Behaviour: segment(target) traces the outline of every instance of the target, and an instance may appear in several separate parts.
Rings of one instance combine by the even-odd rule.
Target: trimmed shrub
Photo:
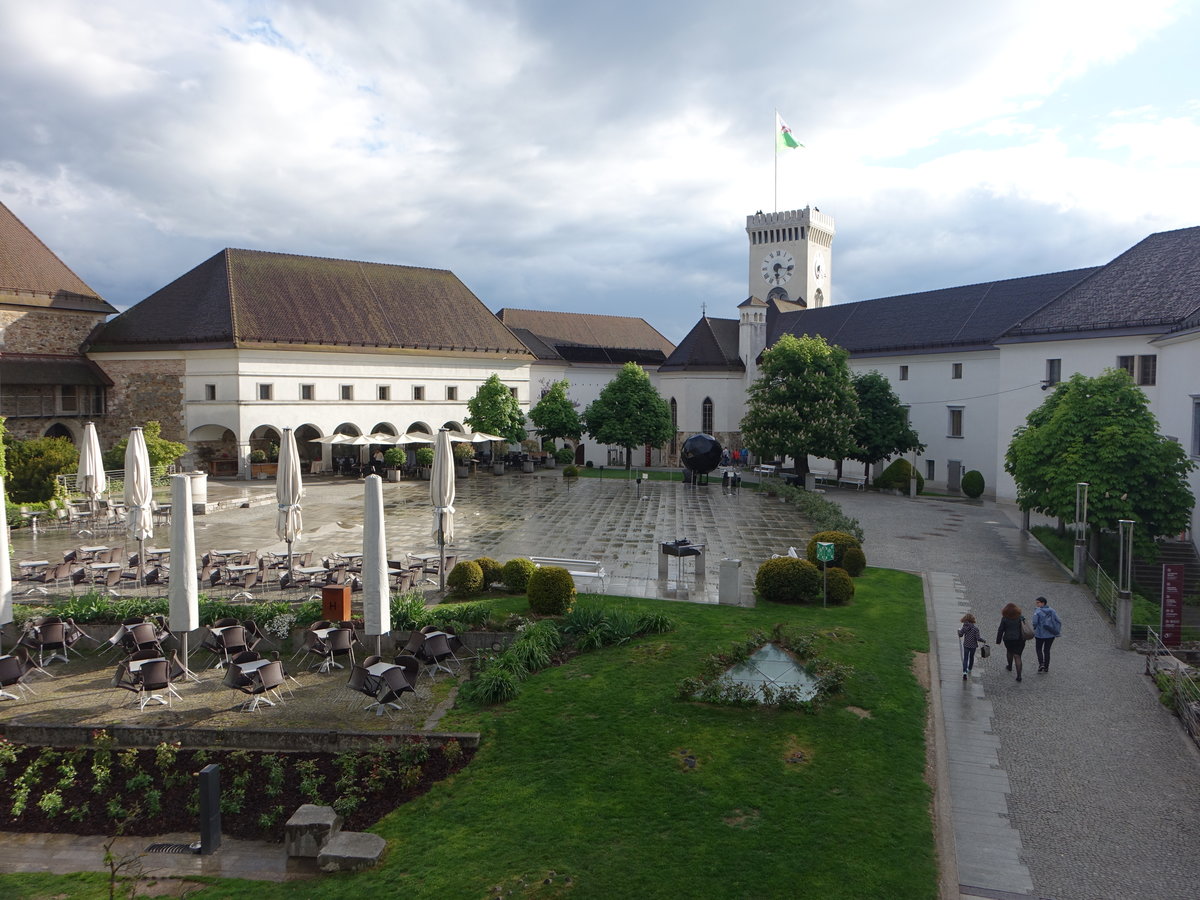
[[[464,595],[478,592],[483,589],[484,583],[483,570],[475,560],[464,560],[456,564],[447,577],[446,585],[450,592],[457,595]]]
[[[792,557],[776,557],[767,560],[760,567],[755,577],[755,590],[763,600],[782,603],[801,603],[812,602],[821,597],[821,577],[819,569],[812,562]]]
[[[579,477],[579,468],[574,465],[568,465],[563,468],[562,473],[563,477],[570,479]]]
[[[566,569],[560,567],[546,566],[535,570],[529,577],[526,589],[530,608],[533,613],[546,616],[556,616],[568,613],[573,606],[576,594],[576,588],[572,577]]]
[[[845,569],[831,566],[824,572],[828,603],[841,605],[849,603],[855,594],[855,586],[851,577]]]
[[[968,497],[973,499],[981,496],[984,491],[985,483],[983,476],[978,470],[970,470],[962,476],[961,483],[961,490]]]
[[[501,579],[508,590],[514,593],[526,593],[529,577],[537,568],[528,558],[515,558],[510,560],[503,566]]]
[[[909,482],[915,472],[918,494],[924,490],[924,480],[919,471],[915,470],[907,460],[902,457],[892,462],[874,482],[874,487],[881,490],[886,489],[899,490],[905,492],[909,491]]]
[[[553,454],[555,459],[558,464],[564,464],[573,463],[575,456],[575,452],[572,448],[566,447],[555,450]]]
[[[488,557],[481,557],[474,560],[481,568],[483,579],[483,589],[485,590],[494,584],[503,582],[503,566],[497,561]]]
[[[866,559],[865,555],[861,549],[856,547],[849,547],[843,555],[843,568],[853,577],[859,577],[865,569],[866,565]]]
[[[434,459],[434,451],[432,447],[426,446],[420,446],[414,453],[416,463],[419,467],[428,468],[432,466]]]
[[[861,543],[853,535],[839,531],[826,531],[815,534],[809,541],[806,550],[806,556],[809,562],[819,566],[817,555],[817,542],[834,543],[834,558],[827,565],[843,567],[845,551],[851,548],[861,549]]]

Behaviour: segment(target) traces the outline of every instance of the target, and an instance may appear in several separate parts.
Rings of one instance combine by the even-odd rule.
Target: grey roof
[[[110,386],[114,382],[93,362],[81,357],[15,353],[6,351],[0,354],[0,383],[7,385],[79,385]]]
[[[705,316],[693,327],[659,369],[664,372],[675,371],[725,371],[729,370],[744,371],[744,365],[739,355],[739,321],[734,319],[716,319]]]
[[[89,350],[144,349],[151,347],[231,347],[253,345],[305,345],[405,349],[527,356],[526,348],[451,271],[227,248],[101,327],[92,337]]]
[[[540,360],[588,363],[623,363],[631,361],[646,365],[661,365],[675,346],[642,318],[597,314],[503,308],[496,316],[525,342],[530,351]]]
[[[1200,226],[1152,234],[1042,308],[1021,319],[1007,334],[1013,336],[1126,329],[1165,331],[1195,326],[1200,315]]]

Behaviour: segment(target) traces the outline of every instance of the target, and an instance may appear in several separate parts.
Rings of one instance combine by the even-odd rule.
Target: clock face
[[[824,277],[825,271],[825,261],[823,253],[817,252],[813,259],[813,274],[815,279],[819,281]]]
[[[792,276],[795,268],[794,258],[786,250],[778,249],[769,253],[764,259],[761,270],[764,280],[769,284],[778,286],[787,283]]]

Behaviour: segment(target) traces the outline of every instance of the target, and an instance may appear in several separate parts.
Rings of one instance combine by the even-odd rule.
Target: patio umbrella
[[[198,594],[191,486],[189,475],[173,475],[172,480],[172,515],[170,528],[171,572],[169,583],[169,627],[173,633],[180,636],[183,669],[188,670],[188,633],[199,628]]]
[[[408,432],[397,437],[393,443],[400,445],[419,443],[433,443],[434,439],[433,435],[422,432]]]
[[[9,557],[8,527],[4,524],[7,520],[4,480],[0,477],[0,630],[5,625],[13,621],[13,602],[11,576],[11,565]],[[0,633],[0,655],[2,655],[2,633]]]
[[[435,514],[433,534],[438,540],[440,558],[439,573],[440,590],[445,590],[445,544],[454,540],[454,522],[455,476],[454,463],[449,432],[444,428],[439,430],[434,449],[434,458],[430,478],[430,495]]]
[[[287,569],[289,581],[294,577],[292,571],[292,543],[302,535],[302,518],[300,502],[304,492],[297,446],[292,428],[284,428],[279,452],[276,485],[278,511],[276,525],[276,532],[279,539],[287,542]]]
[[[476,443],[480,443],[500,441],[505,443],[509,442],[508,438],[501,436],[483,432],[479,432],[465,433],[457,432],[454,434],[462,434],[464,439]]]
[[[376,475],[370,475],[365,479],[362,560],[363,605],[365,634],[377,636],[376,653],[380,654],[381,636],[390,631],[390,600],[386,543],[384,533],[382,479]]]
[[[153,503],[150,464],[142,428],[135,426],[130,431],[125,454],[125,470],[124,497],[127,510],[127,530],[130,537],[137,541],[139,549],[138,560],[138,582],[144,584],[145,541],[153,536]]]
[[[326,444],[338,444],[343,443],[350,439],[350,436],[338,433],[326,436],[311,439],[307,442]]]
[[[77,489],[88,496],[93,517],[97,513],[100,497],[107,488],[107,480],[104,469],[101,451],[94,423],[89,421],[85,425],[83,442],[80,452],[76,483]]]

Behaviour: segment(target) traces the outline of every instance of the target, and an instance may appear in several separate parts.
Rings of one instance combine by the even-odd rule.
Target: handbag
[[[979,646],[978,651],[979,656],[983,659],[987,659],[991,653],[989,644],[985,643],[981,643]]]
[[[1021,634],[1021,638],[1026,641],[1033,640],[1035,637],[1034,631],[1031,625],[1022,617],[1020,624]]]

